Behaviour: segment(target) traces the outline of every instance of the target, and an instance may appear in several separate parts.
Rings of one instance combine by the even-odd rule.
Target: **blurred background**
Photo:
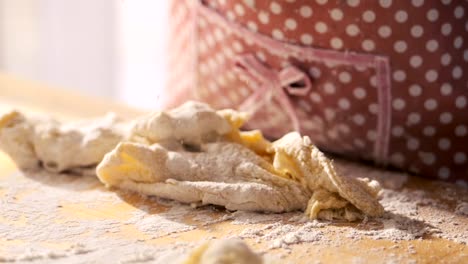
[[[40,81],[55,87],[76,90],[89,95],[103,97],[119,101],[142,108],[157,108],[160,104],[160,95],[165,83],[165,63],[168,22],[168,1],[144,0],[84,0],[74,1],[52,0],[0,0],[0,72],[9,74],[30,80]]]

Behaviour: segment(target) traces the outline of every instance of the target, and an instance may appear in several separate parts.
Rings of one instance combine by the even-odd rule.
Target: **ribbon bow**
[[[270,68],[261,63],[255,56],[251,54],[238,56],[235,61],[235,69],[240,75],[241,79],[244,79],[248,84],[252,83],[257,88],[254,93],[245,100],[238,108],[242,111],[246,111],[254,115],[261,107],[272,99],[272,97],[276,97],[284,111],[285,110],[291,121],[293,130],[300,131],[300,123],[293,106],[288,95],[299,96],[305,96],[312,87],[311,81],[306,73],[294,66],[288,66],[279,71]]]

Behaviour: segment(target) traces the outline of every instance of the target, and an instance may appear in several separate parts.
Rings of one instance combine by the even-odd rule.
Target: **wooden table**
[[[104,188],[96,178],[70,175],[21,174],[7,156],[0,152],[0,263],[14,261],[40,263],[116,263],[120,261],[147,263],[162,261],[168,264],[171,257],[181,258],[204,241],[225,237],[241,237],[256,250],[263,252],[268,259],[277,259],[277,263],[468,263],[468,249],[466,245],[432,235],[422,235],[415,239],[394,241],[374,236],[361,235],[356,239],[354,230],[383,232],[387,227],[372,220],[367,223],[339,223],[327,224],[314,223],[310,229],[315,236],[310,237],[297,231],[305,224],[295,220],[300,218],[301,212],[277,215],[232,213],[216,207],[192,208],[188,206]],[[0,113],[13,108],[29,113],[48,113],[60,118],[71,119],[96,116],[112,111],[126,117],[136,117],[140,111],[117,104],[64,91],[0,74]],[[461,200],[468,202],[468,190],[449,184],[442,184],[411,177],[403,186],[388,192],[397,195],[423,194],[424,200],[415,207],[423,224],[432,225],[424,220],[438,214],[450,219],[446,225],[452,225],[455,220],[462,241],[466,236],[468,221],[466,215],[455,214],[454,210]],[[345,168],[352,167],[355,172],[377,175],[382,178],[396,176],[407,177],[400,173],[390,173],[345,162]],[[301,243],[287,236],[289,232],[308,241]],[[291,231],[280,231],[282,225],[291,227]],[[283,244],[276,248],[280,236]],[[409,195],[406,204],[413,203]]]

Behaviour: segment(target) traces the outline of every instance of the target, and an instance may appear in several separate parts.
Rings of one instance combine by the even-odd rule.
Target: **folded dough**
[[[77,171],[98,165],[95,171],[98,177],[106,186],[135,191],[147,195],[154,195],[196,205],[211,204],[223,206],[230,210],[244,210],[274,212],[284,212],[303,209],[310,218],[357,220],[366,216],[381,216],[384,210],[377,200],[380,188],[378,182],[344,177],[336,173],[331,161],[313,145],[308,137],[302,137],[298,132],[292,132],[273,142],[266,140],[260,131],[239,131],[248,117],[245,113],[228,109],[216,111],[204,103],[188,102],[170,111],[153,113],[131,122],[124,122],[112,115],[99,119],[76,123],[63,124],[50,119],[27,118],[16,111],[0,117],[0,148],[7,152],[22,170],[42,168],[52,172]]]

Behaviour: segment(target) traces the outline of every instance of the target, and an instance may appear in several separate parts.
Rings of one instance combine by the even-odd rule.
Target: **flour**
[[[468,244],[468,234],[467,219],[463,217],[457,217],[453,214],[459,214],[459,210],[465,202],[459,202],[456,208],[451,209],[447,204],[429,197],[431,194],[425,191],[403,188],[399,190],[394,190],[384,189],[382,193],[382,198],[381,202],[387,212],[381,219],[375,219],[371,222],[377,227],[373,230],[364,230],[356,229],[350,231],[349,236],[354,239],[362,239],[362,237],[368,237],[374,239],[385,239],[394,241],[419,239],[433,236],[447,239],[464,244]],[[468,199],[465,190],[452,187],[444,191],[453,193],[457,189],[460,193],[459,199]],[[441,193],[442,197],[447,196]],[[432,183],[435,185],[439,183]]]
[[[27,248],[25,252],[16,257],[4,258],[0,257],[0,263],[5,262],[3,263],[14,262],[29,262],[46,261],[66,259],[78,255],[90,253],[93,250],[86,249],[80,244],[76,244],[61,252],[47,251],[41,251],[37,252],[32,248]]]
[[[460,243],[467,243],[466,205],[466,190],[444,185],[439,192],[447,201],[454,197],[460,197],[452,207],[443,205],[429,193],[404,187],[397,190],[384,188],[381,202],[387,212],[383,218],[368,218],[360,223],[343,225],[338,222],[311,220],[304,216],[302,212],[293,212],[281,214],[268,214],[240,211],[230,212],[220,208],[209,206],[195,208],[172,201],[151,197],[140,197],[134,204],[138,209],[130,213],[113,210],[93,220],[92,214],[99,214],[102,209],[100,205],[104,203],[108,206],[117,206],[134,195],[123,192],[116,194],[101,187],[95,178],[62,174],[58,175],[44,173],[25,176],[18,174],[0,182],[1,206],[0,237],[7,241],[28,240],[28,245],[9,246],[7,252],[1,253],[0,262],[67,263],[89,262],[106,257],[121,263],[176,263],[174,259],[184,260],[191,251],[207,241],[211,241],[220,237],[208,234],[195,241],[152,245],[152,241],[163,238],[168,239],[202,229],[216,229],[219,224],[227,225],[225,230],[230,230],[229,225],[236,231],[229,231],[224,237],[242,238],[251,245],[256,245],[267,250],[262,251],[266,258],[273,259],[290,254],[296,246],[304,243],[321,247],[340,247],[343,243],[350,244],[366,239],[400,241],[411,241],[415,239],[426,239],[431,236],[440,237]],[[134,236],[123,236],[121,229],[127,226],[135,228],[142,235]],[[72,205],[85,209],[89,212],[84,218],[79,213],[84,209],[74,209],[77,215],[63,212]],[[69,245],[62,249],[53,249],[44,245],[44,240]],[[414,254],[415,248],[408,247],[408,255]],[[396,261],[398,257],[387,256],[388,260]],[[336,162],[346,167],[347,163]],[[281,250],[272,254],[270,250]]]
[[[260,214],[253,212],[240,211],[236,211],[228,216],[227,219],[232,220],[232,224],[239,225],[264,223],[281,221],[287,215],[291,215],[290,213],[288,214]]]
[[[158,216],[149,214],[145,211],[135,211],[130,219],[125,221],[106,219],[110,215],[93,219],[93,212],[99,216],[101,209],[96,201],[106,202],[110,206],[121,203],[114,193],[101,188],[96,188],[99,183],[95,178],[70,175],[54,175],[43,173],[39,175],[31,175],[26,178],[22,175],[11,176],[8,180],[0,182],[0,193],[5,192],[1,201],[0,212],[0,237],[7,243],[17,241],[28,241],[26,245],[10,246],[7,252],[0,252],[0,262],[22,262],[49,263],[55,261],[67,263],[88,262],[98,259],[123,260],[132,255],[138,256],[137,260],[142,262],[143,254],[147,258],[152,257],[156,260],[159,253],[172,251],[176,248],[179,256],[182,252],[187,252],[197,244],[181,244],[177,246],[171,245],[154,247],[147,245],[140,239],[134,239],[118,236],[123,226],[130,225],[137,227],[143,232],[148,232],[155,237],[160,237],[193,229],[190,225],[178,224],[164,218],[164,214]],[[75,212],[62,212],[71,205],[89,209],[90,214],[86,216],[81,216],[82,209],[73,209],[76,213],[76,217],[71,217]],[[185,214],[175,207],[167,211],[169,219],[180,217]],[[47,241],[69,246],[63,249],[52,249],[47,246]],[[157,222],[151,222],[151,220],[167,223],[161,228],[155,228]],[[114,212],[117,218],[120,212]],[[150,256],[146,256],[148,252],[152,252]]]
[[[307,223],[299,228],[295,226],[287,224],[273,228],[273,230],[264,235],[261,239],[269,240],[272,241],[270,249],[279,248],[286,248],[292,245],[303,243],[307,243],[320,242],[325,244],[330,241],[324,241],[325,237],[322,231],[317,229],[312,223]]]
[[[181,218],[182,219],[194,210],[190,207],[184,206],[173,206],[166,212],[157,214],[153,214],[149,215],[143,214],[139,211],[133,213],[134,216],[129,220],[123,223],[128,225],[130,224],[134,225],[137,229],[146,234],[152,234],[151,237],[152,239],[169,235],[175,234],[180,232],[184,232],[196,229],[196,225],[190,225],[179,222]]]
[[[142,263],[154,261],[155,260],[154,255],[148,252],[140,252],[142,253],[137,253],[134,255],[128,258],[121,261],[120,263],[125,264],[138,263]]]

